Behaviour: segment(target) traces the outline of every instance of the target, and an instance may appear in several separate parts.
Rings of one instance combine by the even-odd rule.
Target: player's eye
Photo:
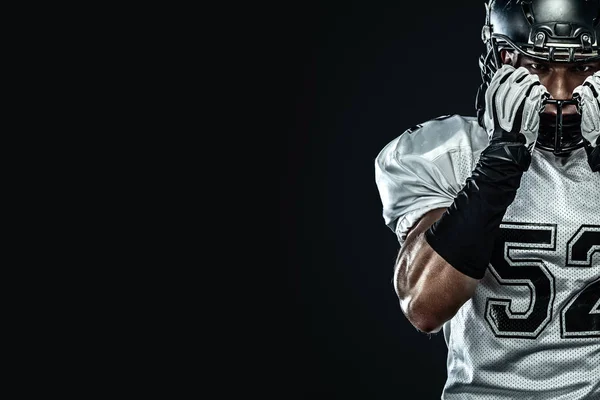
[[[575,66],[574,69],[577,72],[582,73],[586,73],[591,71],[592,70],[592,66],[588,65],[577,65],[579,66]]]
[[[530,63],[526,66],[528,66],[528,68],[534,71],[544,71],[548,68],[545,66],[540,64],[534,63]]]

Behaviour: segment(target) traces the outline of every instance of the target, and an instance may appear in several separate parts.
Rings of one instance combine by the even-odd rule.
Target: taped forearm
[[[424,234],[429,245],[449,264],[466,275],[479,280],[484,276],[501,222],[509,205],[513,202],[520,184],[523,172],[527,170],[531,161],[530,154],[522,142],[496,141],[492,140],[482,154],[473,173],[457,196],[454,202],[446,211]]]

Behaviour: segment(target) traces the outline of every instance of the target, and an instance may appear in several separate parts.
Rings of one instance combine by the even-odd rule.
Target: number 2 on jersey
[[[554,277],[541,259],[519,258],[512,255],[513,250],[536,249],[543,252],[566,251],[566,268],[592,268],[593,253],[600,250],[600,226],[583,225],[569,241],[565,250],[556,249],[556,225],[507,223],[501,225],[500,233],[493,251],[490,270],[502,285],[510,286],[529,287],[530,299],[528,310],[524,312],[515,312],[511,310],[512,300],[500,298],[488,298],[486,306],[486,320],[497,337],[536,338],[551,321],[555,296],[555,284]],[[562,338],[600,337],[600,277],[575,292],[559,312],[561,333]]]

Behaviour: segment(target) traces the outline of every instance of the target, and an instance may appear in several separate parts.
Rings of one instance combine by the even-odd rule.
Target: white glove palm
[[[524,135],[526,147],[532,152],[537,139],[540,121],[540,114],[544,108],[544,100],[550,96],[546,88],[541,84],[537,75],[531,74],[523,67],[516,69],[512,66],[505,64],[494,75],[485,94],[486,106],[484,121],[490,139],[503,135],[502,131],[516,135],[520,133]]]

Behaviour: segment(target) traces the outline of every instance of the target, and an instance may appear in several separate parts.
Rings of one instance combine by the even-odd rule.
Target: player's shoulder
[[[396,158],[410,155],[425,158],[429,160],[434,160],[440,156],[452,152],[465,152],[471,154],[480,153],[487,145],[489,140],[486,132],[479,124],[476,117],[455,114],[437,117],[418,124],[406,130],[387,144],[380,152],[377,159],[381,162],[392,157]]]

